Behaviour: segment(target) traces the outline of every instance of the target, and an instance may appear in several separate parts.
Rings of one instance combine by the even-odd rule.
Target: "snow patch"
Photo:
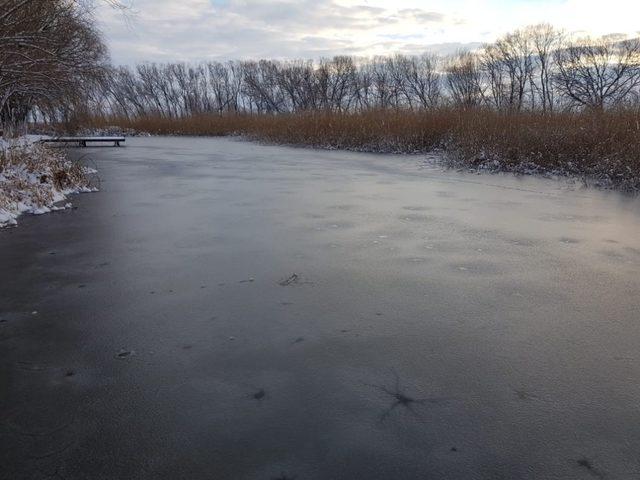
[[[0,228],[15,225],[19,216],[25,213],[39,215],[55,211],[64,210],[72,207],[70,202],[60,205],[71,194],[98,191],[91,183],[91,176],[97,171],[69,160],[62,151],[49,149],[37,142],[46,136],[36,135],[27,135],[11,141],[0,139]]]

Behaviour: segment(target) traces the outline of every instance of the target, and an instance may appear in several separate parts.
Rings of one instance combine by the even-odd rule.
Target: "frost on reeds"
[[[98,190],[92,185],[91,176],[95,171],[67,158],[63,151],[48,148],[40,144],[22,141],[4,142],[0,139],[0,228],[16,224],[18,216],[23,213],[42,214],[71,207],[70,203],[62,204],[68,194],[94,191]]]
[[[640,191],[640,110],[633,108],[603,111],[555,112],[501,112],[480,108],[451,108],[424,110],[381,109],[352,112],[333,112],[317,111],[272,115],[230,114],[224,115],[206,114],[175,118],[151,116],[130,119],[114,118],[92,120],[97,128],[105,124],[162,135],[237,135],[269,143],[386,153],[426,153],[438,151],[444,164],[461,169],[503,171],[579,177],[588,183],[625,190]]]

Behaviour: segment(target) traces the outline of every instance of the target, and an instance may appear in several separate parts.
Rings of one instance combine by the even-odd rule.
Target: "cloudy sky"
[[[103,7],[97,12],[115,64],[123,64],[144,61],[184,61],[259,58],[316,58],[338,54],[351,54],[365,56],[397,52],[418,53],[428,50],[446,53],[492,40],[510,30],[533,23],[548,22],[574,33],[596,35],[615,33],[637,35],[640,28],[640,0],[220,0],[125,0],[133,4],[132,13],[123,18],[121,14]]]

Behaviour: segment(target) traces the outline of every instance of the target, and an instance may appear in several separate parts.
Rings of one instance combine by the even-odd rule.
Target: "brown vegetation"
[[[64,208],[56,205],[65,199],[67,194],[77,192],[92,191],[91,179],[88,170],[79,162],[70,161],[61,150],[50,149],[38,144],[27,144],[19,142],[0,149],[0,228],[10,225],[15,225],[17,217],[24,212],[43,213]]]
[[[20,145],[0,150],[0,175],[7,175],[12,169],[22,169],[28,174],[37,175],[40,184],[51,184],[56,190],[63,191],[70,189],[90,187],[90,183],[85,167],[79,162],[69,160],[63,152],[51,149],[39,144]]]
[[[514,171],[552,172],[587,176],[627,189],[637,189],[640,185],[640,111],[635,109],[600,111],[585,111],[545,114],[538,112],[502,112],[486,109],[442,108],[428,111],[381,110],[347,113],[324,112],[269,115],[198,115],[182,118],[169,118],[149,116],[132,119],[105,118],[89,121],[91,128],[101,128],[110,125],[161,135],[239,135],[271,143],[376,152],[423,153],[439,149],[453,165]]]

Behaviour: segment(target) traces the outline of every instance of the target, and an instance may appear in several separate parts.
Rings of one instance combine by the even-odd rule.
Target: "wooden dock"
[[[87,143],[113,143],[113,146],[120,147],[126,140],[124,136],[97,136],[93,137],[89,136],[75,137],[54,137],[40,140],[41,143],[61,143],[74,145],[78,147],[87,147]]]

